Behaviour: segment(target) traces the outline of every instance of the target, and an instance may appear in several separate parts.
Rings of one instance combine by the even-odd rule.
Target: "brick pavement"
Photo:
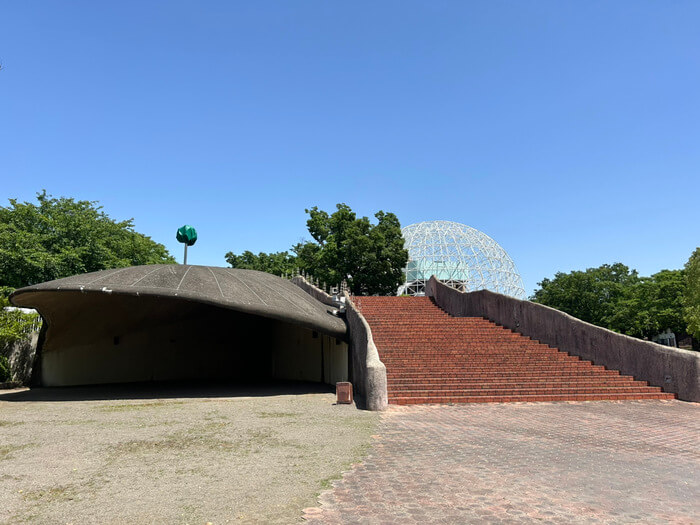
[[[700,523],[700,404],[675,401],[629,401],[623,402],[523,403],[392,407],[383,414],[381,427],[369,456],[319,497],[320,507],[305,509],[304,519],[313,524],[356,523],[371,524],[414,523]]]

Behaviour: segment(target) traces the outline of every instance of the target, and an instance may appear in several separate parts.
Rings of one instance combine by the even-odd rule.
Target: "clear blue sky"
[[[181,258],[181,247],[174,238],[176,228],[186,222],[198,228],[199,240],[189,255],[189,263],[223,265],[226,251],[283,251],[307,235],[304,208],[315,205],[328,210],[346,201],[358,214],[370,216],[380,209],[396,213],[403,225],[436,218],[466,223],[494,237],[513,257],[530,294],[539,280],[554,273],[620,261],[646,274],[683,265],[700,240],[700,1],[635,1],[332,2],[324,1],[289,2],[129,2],[2,2],[0,9],[0,198],[30,199],[44,187],[52,194],[99,201],[114,219],[134,218],[137,230],[153,237]]]

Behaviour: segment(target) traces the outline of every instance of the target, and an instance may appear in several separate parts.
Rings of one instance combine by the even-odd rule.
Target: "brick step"
[[[445,347],[449,347],[453,349],[466,349],[482,347],[489,347],[493,348],[501,346],[512,348],[553,348],[552,346],[533,340],[513,340],[498,338],[457,338],[434,335],[422,334],[403,339],[383,337],[373,337],[373,341],[378,348],[413,348],[428,345],[436,350]]]
[[[400,341],[413,341],[417,339],[423,339],[438,338],[443,340],[462,341],[466,344],[476,341],[494,342],[498,341],[511,342],[539,342],[538,340],[525,337],[526,336],[510,336],[507,334],[499,333],[491,335],[482,330],[455,330],[452,328],[436,329],[433,325],[432,327],[421,329],[410,329],[403,333],[391,333],[387,330],[377,330],[375,326],[373,333],[373,339]]]
[[[446,348],[442,346],[436,347],[428,347],[422,346],[418,348],[394,348],[377,346],[383,357],[397,357],[413,355],[417,355],[429,357],[449,357],[457,355],[487,355],[499,352],[510,355],[525,355],[532,354],[555,355],[572,355],[554,348],[541,346],[537,347],[514,347],[497,345],[493,347],[457,348]]]
[[[462,358],[455,356],[443,359],[426,359],[419,356],[415,356],[411,358],[381,358],[387,367],[392,366],[419,366],[423,367],[427,365],[431,367],[453,362],[455,366],[460,365],[466,366],[483,365],[497,365],[501,366],[505,365],[510,366],[525,365],[536,366],[537,364],[585,362],[580,360],[578,356],[563,356],[551,355],[547,356],[535,355],[531,356],[515,355],[491,355],[486,354],[478,356],[462,356]]]
[[[638,381],[629,376],[611,376],[574,378],[566,376],[559,376],[543,377],[534,376],[530,377],[521,377],[505,378],[501,377],[481,378],[442,378],[438,380],[431,378],[426,378],[422,380],[410,379],[398,379],[388,380],[388,383],[397,388],[406,386],[415,387],[428,387],[437,389],[448,388],[458,385],[493,385],[502,384],[506,385],[519,384],[532,384],[537,385],[541,384],[593,385],[599,385],[604,384],[609,385],[649,387],[649,383],[645,381]]]
[[[468,368],[444,367],[440,370],[431,372],[425,372],[425,370],[417,368],[409,370],[394,371],[391,373],[387,373],[387,377],[399,377],[407,379],[411,378],[428,377],[488,377],[492,376],[497,377],[525,376],[529,377],[535,375],[546,377],[553,375],[559,375],[563,376],[567,375],[576,376],[588,371],[588,369],[574,368],[570,368],[562,369],[558,367],[550,367],[545,370],[534,368],[522,368],[506,370],[501,374],[494,372],[493,367]]]
[[[436,325],[444,327],[451,327],[463,329],[479,329],[492,331],[496,331],[500,330],[507,334],[518,334],[494,324],[483,321],[474,321],[467,318],[452,318],[448,316],[434,317],[419,315],[414,318],[400,317],[376,317],[366,316],[365,319],[379,327],[383,327],[399,325],[410,328],[418,326],[431,326]]]
[[[461,346],[452,346],[441,344],[424,344],[418,341],[413,347],[405,346],[390,346],[374,343],[381,356],[400,355],[422,355],[434,357],[439,357],[440,355],[449,356],[457,354],[484,354],[500,352],[512,355],[535,353],[554,355],[572,355],[567,352],[546,346],[528,345],[519,346],[504,345],[482,346],[467,347]]]
[[[673,399],[675,395],[661,392],[660,388],[582,359],[503,327],[481,317],[452,317],[435,305],[430,298],[360,297],[353,299],[372,329],[375,344],[387,370],[389,402],[398,404],[474,402],[614,400],[639,399]]]
[[[562,370],[580,371],[583,370],[596,370],[594,367],[600,365],[591,365],[582,361],[576,363],[554,364],[544,364],[537,366],[501,367],[501,368],[490,366],[459,366],[452,364],[436,366],[431,365],[428,371],[425,366],[405,367],[403,368],[399,367],[387,368],[387,375],[393,375],[400,373],[424,373],[430,375],[436,375],[448,373],[480,373],[484,372],[499,373],[526,371],[542,372]],[[598,370],[603,370],[602,365]]]
[[[382,360],[387,368],[424,368],[426,365],[432,368],[439,368],[443,366],[466,367],[479,367],[494,366],[498,368],[533,367],[540,365],[568,364],[579,363],[585,364],[585,361],[578,361],[573,358],[569,359],[565,359],[552,356],[548,356],[547,358],[534,356],[532,358],[505,356],[506,357],[497,356],[491,357],[485,356],[471,358],[432,359],[390,359]]]
[[[513,356],[522,355],[552,355],[571,356],[571,354],[547,347],[525,347],[521,348],[504,346],[468,348],[445,348],[442,346],[433,347],[422,345],[412,348],[389,348],[376,345],[381,357],[423,356],[433,358],[447,357],[451,358],[455,356],[463,355],[467,356],[472,355],[509,355]]]
[[[426,349],[385,350],[378,348],[381,360],[392,359],[400,360],[407,359],[431,359],[431,360],[469,358],[490,357],[515,358],[520,356],[524,358],[540,357],[547,358],[578,358],[580,361],[580,356],[574,356],[565,352],[561,352],[555,349],[526,349],[522,350],[516,349],[487,349],[461,350],[457,349],[453,350],[438,350]]]
[[[591,386],[587,387],[566,386],[562,387],[539,387],[515,385],[501,387],[457,389],[450,390],[428,389],[403,389],[389,393],[389,398],[401,396],[420,396],[424,397],[441,396],[456,396],[460,395],[467,396],[510,395],[532,395],[555,394],[574,394],[631,393],[661,393],[661,387],[616,386],[604,387]]]
[[[393,384],[391,395],[403,394],[407,392],[429,395],[439,392],[470,392],[510,390],[526,390],[530,393],[537,391],[547,392],[558,391],[582,391],[592,393],[602,391],[618,391],[629,392],[638,391],[645,392],[649,391],[660,392],[660,388],[634,382],[580,382],[524,382],[520,381],[502,382],[474,382],[439,384]]]
[[[474,403],[523,402],[545,402],[568,401],[616,401],[639,400],[668,400],[676,398],[675,394],[665,393],[651,393],[617,394],[607,393],[609,394],[554,394],[520,395],[474,396],[437,396],[433,397],[415,396],[389,397],[389,403],[401,405],[418,404]]]
[[[459,327],[437,327],[433,325],[422,327],[415,327],[407,328],[406,331],[399,333],[388,333],[388,331],[377,330],[376,325],[373,333],[380,337],[389,337],[397,339],[404,339],[423,336],[432,336],[439,335],[443,337],[456,339],[472,337],[475,338],[479,337],[490,340],[495,338],[499,339],[515,341],[530,340],[529,338],[521,335],[498,332],[494,334],[488,334],[485,330],[477,328],[475,329],[459,329]]]
[[[500,373],[491,371],[475,372],[465,370],[439,375],[417,371],[415,372],[399,372],[391,374],[387,373],[388,381],[419,381],[430,380],[436,382],[442,382],[448,380],[479,380],[500,379],[509,380],[512,378],[541,378],[545,379],[554,377],[569,378],[573,379],[577,378],[588,379],[599,377],[631,377],[621,375],[615,370],[592,371],[590,370],[557,370],[548,371],[532,370],[507,371]]]
[[[490,395],[497,395],[503,393],[537,394],[566,393],[593,394],[605,392],[629,393],[634,392],[661,392],[661,389],[642,385],[614,384],[597,383],[588,385],[584,384],[546,383],[506,383],[484,384],[473,383],[464,385],[417,385],[413,388],[403,385],[398,386],[393,385],[389,396],[420,395],[482,395],[478,392],[486,392]]]

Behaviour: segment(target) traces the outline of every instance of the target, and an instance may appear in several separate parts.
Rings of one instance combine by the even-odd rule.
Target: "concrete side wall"
[[[272,341],[272,377],[279,379],[312,381],[325,383],[333,385],[337,382],[348,380],[348,344],[333,337],[308,330],[300,329],[293,325],[279,323],[274,329]]]
[[[388,402],[386,367],[381,361],[373,340],[370,326],[351,300],[349,295],[345,292],[346,306],[346,319],[350,336],[351,376],[355,392],[364,400],[367,410],[383,410],[387,408]]]
[[[126,296],[106,299],[97,294],[79,294],[72,301],[70,312],[56,310],[58,318],[48,320],[49,329],[41,351],[41,384],[51,386],[180,379],[223,379],[254,380],[274,378],[316,381],[347,380],[347,345],[335,343],[335,339],[296,325],[216,307],[176,300]]]
[[[549,307],[484,290],[470,293],[463,293],[449,287],[432,277],[426,287],[426,295],[432,297],[439,306],[452,315],[484,317],[507,328],[595,363],[648,382],[652,385],[662,387],[663,391],[676,393],[681,400],[700,402],[700,353],[667,347],[620,334],[592,325]]]

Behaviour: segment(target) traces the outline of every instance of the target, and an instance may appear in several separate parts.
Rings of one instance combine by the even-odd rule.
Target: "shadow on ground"
[[[80,401],[103,400],[198,398],[261,397],[287,395],[300,395],[314,393],[334,393],[334,387],[321,383],[284,381],[246,383],[236,382],[179,381],[177,382],[154,382],[66,387],[46,387],[0,392],[0,401],[15,402],[54,401]]]

